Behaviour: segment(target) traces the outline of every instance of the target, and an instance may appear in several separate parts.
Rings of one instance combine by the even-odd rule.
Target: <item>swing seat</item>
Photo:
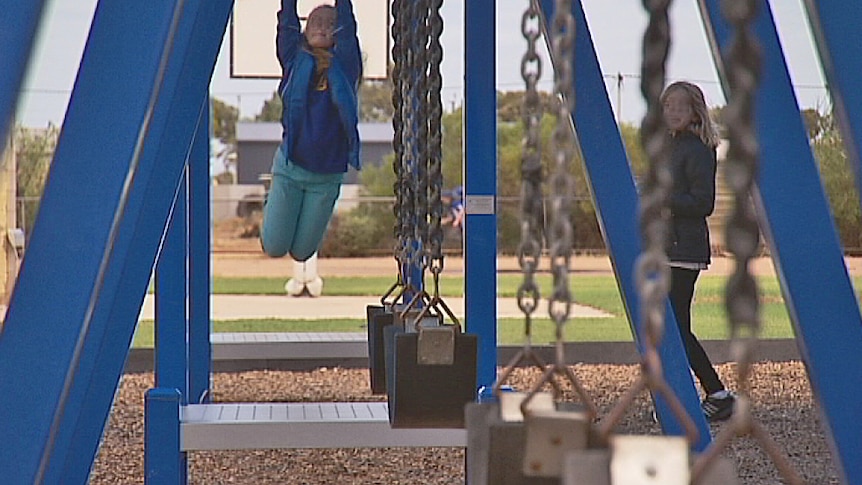
[[[367,334],[368,356],[370,380],[370,385],[372,394],[386,394],[386,388],[384,334],[383,330],[394,323],[394,317],[391,305],[368,305],[366,308],[367,324]]]
[[[445,329],[429,332],[428,336],[419,335],[424,331],[405,330],[405,326],[391,325],[383,329],[386,351],[386,377],[390,424],[394,428],[465,428],[464,406],[475,401],[477,385],[477,356],[478,338],[474,335],[464,334],[456,330],[452,331],[450,340],[440,335]],[[439,352],[430,347],[441,346],[446,350]]]

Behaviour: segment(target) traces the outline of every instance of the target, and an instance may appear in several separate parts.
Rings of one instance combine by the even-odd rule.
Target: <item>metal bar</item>
[[[614,271],[635,340],[643,334],[634,273],[636,259],[641,251],[640,231],[637,218],[639,201],[635,183],[607,95],[597,95],[606,91],[598,61],[580,1],[573,3],[577,34],[575,44],[575,87],[577,103],[573,120],[584,159],[598,220],[602,228]],[[689,370],[689,366],[673,313],[668,302],[666,307],[665,334],[659,350],[666,380],[693,419],[699,431],[699,440],[693,447],[701,452],[710,442],[709,428],[702,413],[698,396]],[[682,435],[684,430],[669,408],[665,400],[655,395],[656,407],[665,434]],[[541,5],[546,23],[553,15],[555,3],[551,0],[541,0]],[[643,351],[642,345],[638,344],[638,350]]]
[[[82,342],[79,362],[73,374],[44,481],[85,483],[109,412],[171,203],[189,147],[191,136],[233,2],[186,0],[155,108],[149,106],[177,2],[126,4],[103,2],[98,5],[36,224],[0,340],[0,369],[5,377],[0,382],[0,436],[18,436],[14,449],[0,449],[0,473],[12,483],[29,483],[35,479],[74,352],[85,321],[89,322]],[[103,259],[107,261],[100,290],[91,307],[91,297]],[[126,209],[112,238],[113,221],[122,201]],[[136,174],[126,177],[133,161],[137,162]],[[149,129],[142,132],[142,122],[150,116]],[[85,219],[68,217],[70,213],[87,215]],[[128,197],[124,202],[119,196],[126,189]]]
[[[465,288],[465,321],[467,330],[479,336],[478,349],[477,382],[479,387],[490,387],[496,379],[496,298],[496,244],[497,226],[495,205],[497,176],[496,131],[495,22],[496,2],[492,0],[465,1],[465,39],[464,154],[465,216],[464,220]]]
[[[3,14],[0,18],[0,43],[3,47],[0,51],[0,82],[0,140],[5,140],[9,126],[16,108],[19,91],[25,75],[45,2],[44,0],[35,0],[23,2],[18,0],[0,0],[0,10]]]
[[[845,2],[833,0],[821,0],[817,1],[805,0],[805,4],[815,43],[829,88],[833,106],[847,154],[855,173],[857,190],[862,189],[862,128],[862,93],[857,89],[862,83],[862,33],[854,23],[862,14],[862,5],[858,2]]]
[[[182,404],[188,404],[188,370],[189,366],[188,353],[188,218],[188,172],[187,168],[183,170],[170,213],[167,230],[161,250],[158,255],[155,268],[155,308],[154,349],[155,387],[177,389],[181,395]]]
[[[755,102],[756,124],[761,155],[760,173],[754,198],[789,312],[809,375],[813,391],[818,398],[825,422],[837,451],[836,457],[847,483],[862,483],[862,463],[858,452],[862,447],[862,425],[852,393],[862,388],[862,361],[858,358],[862,343],[862,320],[853,287],[846,268],[840,244],[795,96],[774,21],[768,3],[764,1],[759,4],[760,14],[754,28],[763,53],[762,78]],[[700,5],[713,48],[717,52],[730,42],[730,28],[721,15],[718,0],[701,0]],[[716,58],[720,75],[723,70],[720,59]]]
[[[209,401],[211,361],[212,352],[210,343],[211,311],[210,305],[211,271],[210,256],[211,242],[210,206],[209,149],[210,127],[210,102],[207,98],[202,105],[197,127],[188,162],[189,184],[189,290],[188,392],[188,401],[196,403]]]
[[[145,397],[145,441],[146,445],[144,458],[145,484],[162,485],[178,485],[187,483],[187,474],[186,453],[181,450],[180,402],[182,398],[178,390],[171,388],[157,388],[148,390]]]

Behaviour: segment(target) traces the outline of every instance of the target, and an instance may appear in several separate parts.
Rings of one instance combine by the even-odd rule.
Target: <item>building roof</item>
[[[280,142],[282,135],[282,128],[280,123],[276,122],[261,122],[239,121],[236,126],[236,134],[238,142]],[[382,143],[387,142],[391,143],[394,132],[391,123],[359,123],[358,128],[361,141],[367,143]]]

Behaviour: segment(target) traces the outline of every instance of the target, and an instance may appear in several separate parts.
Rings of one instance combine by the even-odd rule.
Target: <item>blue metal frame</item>
[[[0,435],[16,437],[16,447],[0,449],[0,475],[14,483],[30,483],[40,475],[48,482],[82,482],[86,481],[122,370],[156,253],[186,156],[230,11],[231,1],[186,0],[165,68],[159,69],[178,2],[132,3],[101,2],[97,8],[89,38],[36,223],[0,341],[0,399],[4,413],[0,414]],[[152,111],[150,103],[159,71],[165,75]],[[127,196],[124,213],[119,214],[124,186]],[[78,366],[71,365],[80,338]],[[68,213],[86,214],[88,219],[69,218]],[[58,408],[62,395],[67,397],[62,414]],[[126,176],[137,160],[137,168],[130,178]],[[111,133],[109,137],[97,138],[95,133]],[[63,247],[57,247],[58,235],[62,235]]]
[[[24,79],[45,1],[41,0],[22,1],[18,0],[1,0],[0,5],[0,12],[4,12],[0,19],[0,50],[0,114],[0,152],[2,152],[10,122],[13,117],[21,85]]]
[[[478,354],[477,381],[479,388],[492,385],[496,379],[497,354],[496,281],[497,227],[496,214],[480,214],[471,209],[471,199],[477,196],[492,197],[496,211],[497,156],[495,50],[496,35],[495,28],[496,0],[472,0],[465,3],[465,59],[464,136],[465,236],[464,240],[465,274],[465,319],[468,330],[478,335]]]
[[[187,483],[187,466],[185,453],[181,453],[180,417],[181,395],[177,389],[169,388],[157,388],[148,390],[145,397],[145,443],[158,443],[158,446],[146,446],[144,456],[145,484],[160,485]]]
[[[155,281],[154,369],[155,387],[176,389],[180,392],[182,405],[188,404],[188,372],[189,367],[188,348],[188,332],[189,328],[188,311],[189,292],[188,255],[188,171],[187,167],[182,173],[174,199],[163,244],[156,261]]]
[[[639,202],[636,187],[621,137],[615,122],[591,36],[580,1],[575,1],[572,8],[576,20],[575,65],[575,111],[573,120],[582,152],[596,210],[635,340],[642,352],[639,336],[644,335],[634,277],[635,263],[641,251],[640,231],[637,217]],[[701,452],[711,441],[709,427],[700,408],[700,401],[689,370],[689,366],[673,313],[668,302],[666,308],[666,330],[659,351],[663,363],[665,379],[683,404],[699,430],[699,440],[692,448]],[[684,430],[661,396],[653,396],[663,430],[666,434],[677,435],[684,434]],[[540,4],[545,18],[546,31],[550,31],[550,24],[554,11],[554,1],[542,0]]]
[[[862,447],[862,428],[856,396],[862,388],[862,319],[854,290],[846,268],[841,247],[799,110],[773,18],[767,2],[761,1],[760,14],[753,29],[762,49],[763,59],[761,84],[755,99],[756,129],[760,146],[760,175],[754,196],[791,318],[814,392],[817,396],[837,452],[836,457],[847,483],[862,483],[862,461],[858,452]],[[731,29],[721,16],[718,0],[701,0],[702,15],[714,47],[723,48],[730,42]],[[723,70],[720,60],[716,59],[721,74]]]
[[[188,402],[199,403],[209,401],[211,366],[211,345],[210,341],[211,319],[210,297],[211,289],[211,267],[210,263],[211,235],[210,212],[210,174],[209,170],[210,146],[210,101],[208,96],[202,106],[188,161],[189,191],[189,203],[188,269],[189,277],[188,290],[189,294],[188,313],[189,324],[188,343]]]
[[[862,3],[831,0],[805,1],[805,4],[813,34],[832,99],[834,112],[838,120],[847,154],[855,173],[857,190],[862,193],[862,136],[862,92],[858,91],[862,83],[862,33],[858,25],[858,19],[862,18]]]

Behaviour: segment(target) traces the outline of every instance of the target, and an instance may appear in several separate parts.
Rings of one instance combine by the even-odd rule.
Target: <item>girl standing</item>
[[[706,395],[701,404],[705,417],[710,421],[726,420],[731,416],[735,398],[725,387],[713,367],[709,358],[691,329],[691,306],[697,279],[701,270],[707,269],[711,256],[709,234],[706,218],[713,213],[715,202],[716,151],[718,135],[709,115],[704,96],[700,88],[690,82],[676,82],[667,87],[661,97],[664,118],[670,138],[673,185],[670,202],[672,228],[668,253],[671,269],[671,283],[670,296],[672,307],[684,342],[689,363]]]

